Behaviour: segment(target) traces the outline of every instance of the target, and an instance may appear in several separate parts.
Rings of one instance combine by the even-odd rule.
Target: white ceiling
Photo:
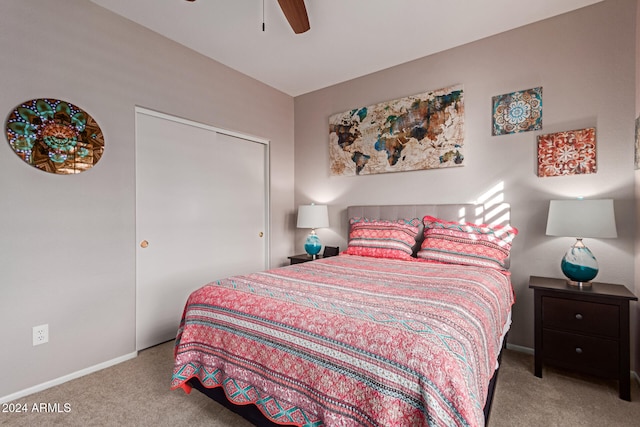
[[[595,3],[602,0],[306,0],[311,30],[299,35],[294,34],[280,10],[276,0],[197,0],[193,3],[182,0],[90,0],[95,3],[161,34],[196,51],[292,96],[296,96],[387,68]],[[263,5],[266,30],[262,31]]]

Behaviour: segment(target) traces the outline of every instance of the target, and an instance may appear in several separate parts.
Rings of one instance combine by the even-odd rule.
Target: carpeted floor
[[[170,392],[169,385],[172,368],[172,341],[141,352],[137,358],[15,401],[14,404],[26,405],[27,413],[13,413],[1,412],[9,406],[0,405],[0,425],[16,427],[27,426],[177,426],[243,427],[251,425],[240,417],[195,391],[188,395],[180,390]],[[539,426],[551,427],[556,426],[640,426],[640,390],[635,380],[632,385],[632,402],[621,401],[617,396],[617,383],[594,379],[545,368],[543,380],[533,376],[533,356],[512,351],[505,351],[489,425],[491,427]],[[34,411],[42,402],[60,412],[40,413]]]

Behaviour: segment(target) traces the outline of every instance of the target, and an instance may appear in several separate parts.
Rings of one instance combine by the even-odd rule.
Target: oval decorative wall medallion
[[[17,106],[10,114],[6,122],[5,128],[8,141],[15,153],[26,163],[46,172],[58,174],[77,174],[93,167],[100,159],[104,150],[104,139],[101,129],[93,118],[80,108],[66,101],[45,98],[29,100]]]

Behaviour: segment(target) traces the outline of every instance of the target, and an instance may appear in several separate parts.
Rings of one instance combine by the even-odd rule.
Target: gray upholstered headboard
[[[432,205],[420,205],[381,205],[359,206],[349,206],[347,209],[347,219],[354,217],[365,217],[371,219],[378,219],[391,220],[411,218],[422,218],[427,215],[451,221],[458,221],[462,219],[466,222],[479,223],[485,223],[485,206],[473,204],[450,204]]]
[[[420,219],[427,215],[451,221],[460,221],[478,224],[494,224],[507,225],[510,221],[510,206],[505,203],[490,206],[479,204],[438,204],[402,205],[371,205],[351,206],[347,207],[347,215],[346,220],[349,225],[349,218],[358,217],[389,220],[419,218]],[[419,233],[418,244],[422,242],[422,228]]]

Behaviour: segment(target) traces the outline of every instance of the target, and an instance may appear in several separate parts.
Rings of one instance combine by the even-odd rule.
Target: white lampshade
[[[302,205],[298,207],[297,228],[309,228],[313,229],[318,228],[324,228],[329,226],[328,210],[326,205],[318,205],[313,204],[309,205]]]
[[[578,200],[550,200],[546,232],[546,235],[581,238],[613,238],[617,237],[613,199],[585,200],[576,199]]]

